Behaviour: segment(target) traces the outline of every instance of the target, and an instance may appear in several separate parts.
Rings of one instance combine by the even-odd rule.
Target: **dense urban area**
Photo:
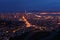
[[[55,31],[60,29],[60,15],[59,17],[60,14],[58,13],[13,13],[9,14],[11,13],[3,14],[4,13],[0,14],[0,39],[3,40],[7,40],[11,37],[13,37],[17,35],[21,35],[26,32],[43,32],[41,31],[46,32],[50,32]]]

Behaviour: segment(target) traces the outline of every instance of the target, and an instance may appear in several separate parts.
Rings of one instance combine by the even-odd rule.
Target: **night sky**
[[[11,12],[24,11],[26,9],[28,11],[60,11],[60,0],[0,0],[0,12]]]

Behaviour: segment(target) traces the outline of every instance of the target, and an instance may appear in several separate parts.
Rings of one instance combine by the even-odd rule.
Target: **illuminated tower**
[[[25,9],[25,13],[26,15],[26,11]]]

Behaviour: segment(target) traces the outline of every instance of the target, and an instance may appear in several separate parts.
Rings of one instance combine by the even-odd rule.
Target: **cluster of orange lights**
[[[23,20],[25,23],[27,28],[32,26],[36,29],[45,30],[43,29],[48,30],[48,28],[46,27],[38,27],[35,25],[33,25],[30,23],[29,22],[25,17],[23,14],[22,19],[19,19],[20,22],[23,18]],[[54,18],[50,16],[44,17],[46,16],[43,16],[45,19],[49,19],[52,18],[52,19]],[[12,31],[14,33],[19,30],[21,29],[19,28]],[[43,17],[39,15],[34,15],[37,16],[35,17],[41,18]],[[17,16],[14,16],[14,18],[17,18]],[[7,24],[5,22],[1,24]],[[44,14],[48,14],[46,13],[41,13]],[[51,29],[53,29],[52,26]],[[5,32],[8,33],[8,31]],[[59,24],[60,26],[60,23],[58,23]]]
[[[26,27],[30,27],[31,25],[23,15],[22,18],[26,24]]]

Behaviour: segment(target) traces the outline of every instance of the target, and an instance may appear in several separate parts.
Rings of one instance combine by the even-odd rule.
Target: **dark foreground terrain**
[[[27,32],[21,35],[9,38],[11,39],[9,40],[60,40],[60,31],[56,31],[58,32],[54,31],[52,32]]]

